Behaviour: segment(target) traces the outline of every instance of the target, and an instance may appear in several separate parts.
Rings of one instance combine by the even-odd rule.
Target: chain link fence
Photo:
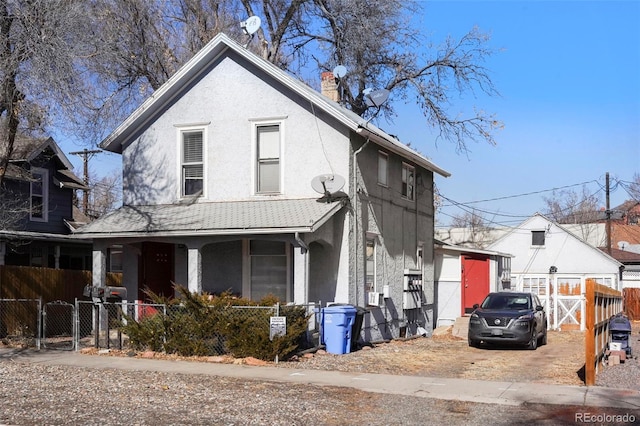
[[[208,352],[221,355],[231,353],[229,338],[229,330],[253,330],[270,331],[270,318],[281,315],[288,306],[238,306],[210,307],[206,315],[188,310],[182,305],[151,304],[135,302],[103,302],[75,300],[75,304],[62,301],[49,302],[43,305],[40,299],[0,299],[0,338],[4,343],[14,346],[33,347],[57,350],[81,350],[85,348],[112,349],[125,349],[130,347],[130,337],[121,331],[130,322],[152,324],[149,328],[156,331],[158,347],[165,348],[165,344],[180,344],[170,339],[186,338],[179,333],[189,327],[193,330],[202,330],[202,334],[192,336],[193,340],[200,339],[198,344],[205,345]],[[317,333],[318,325],[314,314],[318,311],[318,303],[303,304],[309,319],[309,343],[313,340],[312,335]],[[226,333],[219,333],[220,327],[225,327]]]

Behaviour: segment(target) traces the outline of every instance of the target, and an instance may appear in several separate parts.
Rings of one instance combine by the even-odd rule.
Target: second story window
[[[257,172],[256,189],[257,193],[280,193],[280,159],[281,129],[279,124],[273,125],[262,125],[256,126],[257,156]]]
[[[48,172],[44,169],[31,169],[32,179],[30,189],[30,219],[34,221],[47,221],[48,217]]]
[[[181,132],[182,142],[182,159],[181,164],[182,184],[181,196],[197,196],[201,194],[203,190],[204,171],[203,158],[203,144],[204,134],[203,130],[191,130]]]
[[[388,186],[388,155],[385,153],[380,151],[378,154],[378,184],[384,186]]]
[[[414,200],[414,191],[415,173],[415,169],[413,166],[403,163],[402,166],[402,196],[409,200]]]

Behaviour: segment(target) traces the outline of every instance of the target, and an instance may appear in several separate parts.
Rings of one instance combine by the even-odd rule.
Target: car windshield
[[[482,308],[487,309],[502,309],[515,310],[530,309],[531,307],[530,298],[525,295],[508,295],[494,294],[489,296],[482,302]]]

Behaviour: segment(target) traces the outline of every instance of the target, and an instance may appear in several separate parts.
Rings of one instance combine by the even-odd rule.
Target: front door
[[[472,313],[474,304],[480,304],[489,292],[489,260],[488,256],[476,255],[462,255],[462,315]]]
[[[139,273],[138,299],[143,300],[148,299],[143,290],[148,289],[157,295],[161,295],[167,297],[174,297],[173,280],[174,282],[174,245],[172,244],[149,242],[142,243],[142,254],[140,258]]]

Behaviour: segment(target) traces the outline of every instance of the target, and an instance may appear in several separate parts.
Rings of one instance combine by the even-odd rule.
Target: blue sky
[[[544,197],[551,197],[550,189],[564,187],[582,193],[582,181],[590,192],[600,191],[604,206],[605,173],[609,171],[613,187],[616,180],[631,181],[635,172],[640,174],[640,1],[437,1],[424,3],[423,29],[433,36],[434,41],[444,39],[448,34],[459,38],[475,25],[492,36],[490,46],[501,50],[485,63],[501,96],[492,98],[481,96],[462,100],[459,108],[467,109],[474,104],[496,115],[506,126],[496,135],[497,145],[471,143],[469,155],[456,154],[454,145],[445,141],[435,142],[435,133],[426,133],[421,114],[414,106],[406,105],[392,125],[380,125],[431,158],[438,165],[453,174],[450,178],[437,178],[436,183],[444,196],[467,205],[463,208],[446,203],[438,222],[443,225],[454,215],[475,207],[489,220],[502,225],[515,225],[534,213],[545,209]],[[611,206],[615,207],[630,197],[620,186],[611,193]],[[501,200],[478,203],[472,202],[497,198]]]
[[[428,130],[420,111],[413,105],[402,106],[394,123],[377,123],[383,128],[429,157],[438,165],[453,174],[450,178],[437,177],[436,183],[444,196],[466,206],[461,208],[446,202],[438,218],[440,226],[447,224],[451,216],[476,207],[487,219],[501,225],[515,225],[545,207],[543,196],[550,197],[552,188],[567,187],[581,193],[583,181],[591,193],[599,191],[604,204],[605,173],[610,172],[612,184],[618,179],[631,182],[634,173],[640,173],[640,1],[421,1],[425,14],[417,17],[424,32],[431,35],[434,42],[442,41],[448,35],[459,38],[475,26],[492,35],[490,46],[499,51],[485,63],[501,97],[465,97],[457,107],[468,111],[474,105],[495,114],[506,126],[496,136],[497,146],[470,142],[468,155],[457,154],[454,145],[446,141],[436,141],[437,133]],[[112,173],[120,165],[120,156],[107,153],[92,157],[91,168],[102,174]],[[611,193],[612,208],[626,200],[629,196],[620,186]],[[69,156],[74,165],[81,167],[80,157]],[[80,146],[63,146],[66,152],[79,150]],[[473,202],[499,198],[491,202]]]

